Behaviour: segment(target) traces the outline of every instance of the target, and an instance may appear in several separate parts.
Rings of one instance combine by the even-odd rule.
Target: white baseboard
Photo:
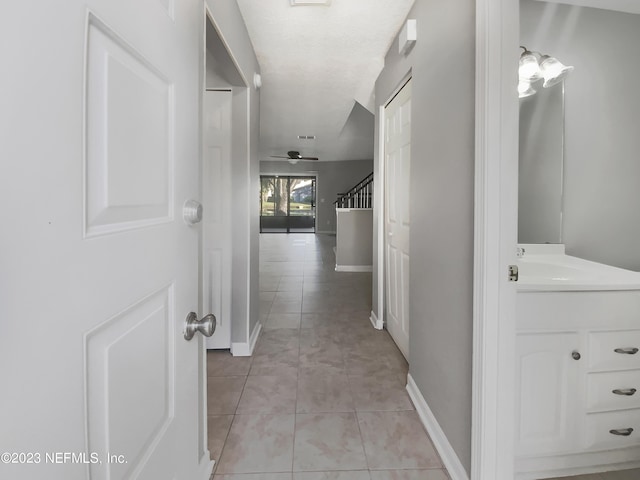
[[[231,354],[234,356],[251,356],[255,347],[259,335],[263,325],[259,322],[257,322],[252,332],[250,337],[249,342],[232,342],[231,347]]]
[[[378,330],[382,330],[384,326],[384,324],[382,320],[378,318],[374,311],[371,311],[370,320],[374,328]]]
[[[407,384],[406,388],[415,406],[417,412],[431,439],[443,462],[444,466],[447,470],[451,480],[469,480],[469,476],[429,407],[426,401],[417,386],[410,373],[407,378]]]
[[[335,265],[335,271],[340,272],[372,272],[373,270],[372,265]]]
[[[336,235],[336,231],[326,231],[316,230],[315,234],[323,234]]]
[[[207,461],[200,461],[200,467],[197,478],[201,480],[209,480],[212,474],[214,465],[215,465],[215,460],[211,460]],[[207,456],[209,453],[207,449]]]

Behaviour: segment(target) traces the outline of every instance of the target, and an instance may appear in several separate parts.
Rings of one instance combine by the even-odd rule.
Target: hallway
[[[226,351],[209,351],[207,357],[208,381],[209,445],[212,457],[216,460],[214,480],[445,480],[449,478],[422,425],[405,390],[408,365],[386,331],[375,331],[369,320],[371,308],[371,273],[335,273],[334,236],[303,234],[262,234],[260,238],[260,291],[262,332],[252,357],[233,357]]]

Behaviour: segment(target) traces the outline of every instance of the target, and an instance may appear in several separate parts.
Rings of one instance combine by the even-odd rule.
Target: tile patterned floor
[[[375,331],[369,320],[371,305],[371,273],[335,273],[334,237],[326,235],[292,234],[262,234],[261,239],[260,291],[262,332],[252,357],[233,357],[226,351],[209,351],[208,356],[209,447],[217,466],[211,480],[448,480],[448,476],[405,391],[407,364],[386,331]]]
[[[449,480],[448,476],[417,416],[405,389],[407,365],[387,333],[374,330],[369,321],[371,298],[371,274],[335,273],[334,237],[325,235],[293,234],[262,234],[261,239],[260,307],[263,330],[253,357],[233,357],[226,351],[209,351],[208,356],[208,424],[210,453],[217,463],[212,480]],[[549,480],[640,480],[640,469],[567,477]]]

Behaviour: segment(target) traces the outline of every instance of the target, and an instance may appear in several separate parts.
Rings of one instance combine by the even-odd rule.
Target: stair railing
[[[373,180],[373,172],[359,182],[345,193],[338,193],[338,199],[333,203],[338,208],[372,208]]]

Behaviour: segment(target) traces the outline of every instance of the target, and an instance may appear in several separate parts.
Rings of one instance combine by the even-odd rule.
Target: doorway
[[[316,233],[316,178],[309,176],[289,176],[267,175],[259,177],[261,189],[260,196],[261,201],[260,210],[260,233]]]
[[[411,80],[409,79],[384,109],[384,157],[385,185],[384,192],[385,292],[387,329],[405,358],[409,359],[409,259],[409,230],[410,226],[409,211],[409,193],[411,146]]]

